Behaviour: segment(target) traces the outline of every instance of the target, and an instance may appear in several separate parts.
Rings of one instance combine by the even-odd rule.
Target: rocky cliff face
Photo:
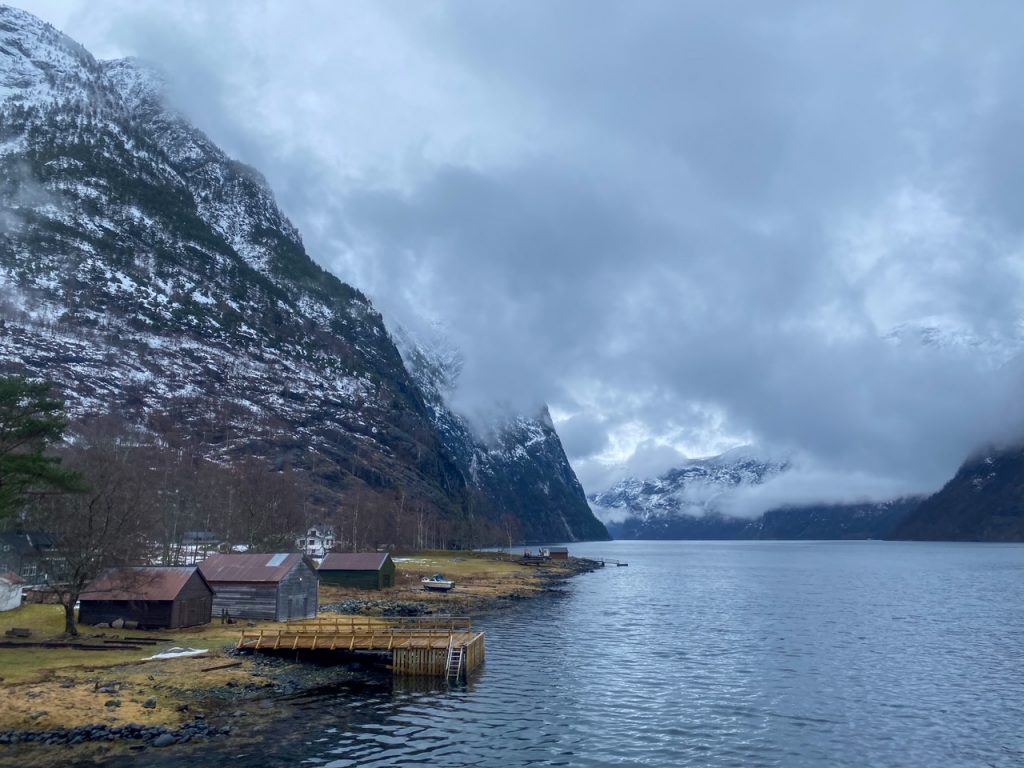
[[[941,490],[926,499],[891,532],[889,538],[902,540],[969,541],[1024,541],[1024,448],[1016,448],[988,452],[968,460]]]
[[[608,539],[606,527],[592,513],[583,490],[568,461],[546,408],[534,417],[509,416],[499,421],[485,436],[474,432],[467,420],[450,409],[446,403],[455,386],[461,366],[458,352],[442,345],[417,343],[406,333],[398,333],[399,347],[430,408],[432,420],[470,486],[478,491],[483,501],[482,513],[513,539],[530,543]],[[508,528],[508,514],[518,522],[512,529]]]
[[[472,503],[472,477],[460,457],[461,443],[442,433],[437,403],[429,403],[405,365],[378,312],[360,292],[318,267],[307,255],[298,232],[280,211],[264,179],[254,170],[230,159],[187,119],[164,105],[160,78],[135,61],[97,62],[78,44],[28,14],[0,6],[0,368],[57,382],[76,417],[114,411],[163,435],[175,434],[224,459],[247,453],[306,468],[317,483],[324,507],[341,504],[352,491],[369,492],[385,503],[413,497],[441,516],[464,517]],[[538,511],[535,533],[541,538],[560,538],[565,528],[558,499]],[[561,483],[568,464],[547,465],[534,453],[532,471]],[[503,508],[504,499],[493,498],[492,509]]]

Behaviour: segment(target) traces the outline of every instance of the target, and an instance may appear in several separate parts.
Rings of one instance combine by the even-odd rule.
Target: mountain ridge
[[[937,492],[927,498],[891,532],[889,538],[897,540],[1017,542],[1024,541],[1024,446],[984,450],[964,462],[953,477]]]

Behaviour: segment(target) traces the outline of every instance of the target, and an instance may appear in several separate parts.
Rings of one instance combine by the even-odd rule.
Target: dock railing
[[[484,661],[484,633],[473,631],[469,617],[440,616],[383,618],[339,614],[289,622],[277,626],[242,630],[237,648],[255,651],[301,650],[330,652],[359,651],[390,652],[392,656],[392,667],[397,674],[445,676],[447,669],[446,665],[452,648],[459,648],[463,664],[459,674],[472,672]]]
[[[315,618],[285,622],[281,630],[289,633],[294,632],[379,633],[385,631],[412,632],[417,633],[439,631],[447,634],[472,631],[472,621],[469,617],[457,616],[391,617],[376,617],[339,614],[335,616],[321,615]]]

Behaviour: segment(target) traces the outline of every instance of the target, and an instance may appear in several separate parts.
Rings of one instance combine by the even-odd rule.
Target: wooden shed
[[[389,554],[385,553],[332,553],[327,555],[321,563],[319,569],[320,578],[323,583],[355,588],[380,589],[394,587],[396,567]]]
[[[309,557],[300,553],[280,553],[276,554],[214,554],[199,565],[200,570],[214,590],[213,613],[220,616],[226,611],[230,617],[282,621],[315,617],[318,609],[318,574],[314,563]]]
[[[135,567],[108,570],[95,579],[80,596],[79,623],[92,625],[120,620],[137,622],[140,628],[175,628],[201,625],[210,623],[213,599],[213,591],[196,566],[181,567]]]
[[[551,547],[547,549],[548,557],[552,560],[567,560],[569,556],[568,549],[565,547]]]

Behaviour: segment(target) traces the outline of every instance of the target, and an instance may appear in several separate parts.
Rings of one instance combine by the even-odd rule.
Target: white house
[[[311,557],[321,559],[332,549],[335,543],[335,535],[333,529],[325,526],[313,526],[308,529],[304,537],[297,539],[296,544],[298,550]]]
[[[22,588],[25,582],[21,577],[14,573],[0,573],[0,612],[11,610],[20,606],[22,601]]]

